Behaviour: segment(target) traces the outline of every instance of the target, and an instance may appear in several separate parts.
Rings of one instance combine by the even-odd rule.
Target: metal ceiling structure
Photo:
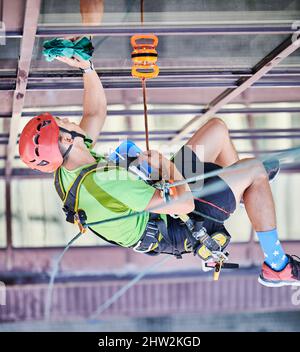
[[[47,241],[47,227],[40,242],[15,241],[16,231],[14,225],[19,220],[21,231],[19,238],[27,235],[22,227],[25,216],[28,230],[33,222],[51,223],[51,236],[64,229],[55,213],[47,214],[52,206],[41,183],[49,183],[53,176],[28,169],[21,163],[17,150],[21,128],[30,118],[46,111],[78,121],[82,115],[82,100],[83,86],[81,73],[58,62],[47,63],[41,54],[42,40],[54,37],[92,35],[95,48],[94,63],[108,98],[108,122],[100,136],[96,147],[115,144],[128,137],[142,145],[144,141],[144,131],[140,122],[143,116],[142,96],[140,82],[131,77],[129,37],[136,33],[155,33],[160,39],[159,55],[160,75],[148,83],[148,115],[151,122],[149,140],[152,145],[183,144],[203,122],[217,114],[229,124],[229,131],[241,157],[270,155],[283,152],[300,145],[300,43],[299,34],[300,0],[274,1],[264,9],[267,1],[244,2],[254,14],[241,18],[235,14],[236,1],[225,3],[231,9],[223,16],[223,10],[219,8],[217,16],[207,17],[198,9],[199,20],[181,20],[181,9],[188,5],[187,14],[193,15],[192,6],[207,3],[225,6],[222,0],[202,1],[171,1],[176,8],[167,19],[177,16],[176,20],[153,20],[167,8],[167,0],[146,3],[146,23],[140,26],[138,5],[128,21],[121,16],[124,8],[128,10],[129,0],[113,0],[106,3],[107,17],[100,26],[81,26],[78,21],[79,1],[39,0],[0,0],[0,23],[6,26],[0,33],[0,187],[4,192],[4,210],[0,215],[5,228],[2,236],[4,244],[0,249],[0,267],[8,271],[21,270],[29,272],[30,279],[37,273],[46,272],[52,264],[52,260],[68,237],[63,237],[58,245]],[[103,271],[120,273],[126,265],[135,265],[139,268],[145,267],[151,261],[121,247],[92,245],[73,247],[68,253],[68,260],[62,264],[62,271],[74,272],[79,269],[88,272],[104,267]],[[231,247],[231,258],[245,266],[258,265],[261,259],[252,228],[244,226],[251,233],[248,238],[234,242]],[[14,194],[21,190],[23,184],[38,189],[43,196],[43,204],[33,219],[21,213],[22,203],[17,209]],[[293,161],[282,166],[285,186],[300,173],[300,163]],[[198,270],[198,264],[189,258],[182,264],[173,263],[171,270]],[[300,245],[298,233],[285,238],[284,244],[288,250],[299,250]],[[296,193],[292,188],[290,193],[281,192],[282,204],[294,204]],[[28,193],[31,198],[24,201],[36,205],[38,200]],[[261,307],[260,302],[254,299],[253,307]],[[284,209],[286,219],[293,209]],[[114,11],[120,3],[122,6],[118,14]],[[248,280],[254,288],[254,275]],[[11,310],[21,314],[10,302]],[[276,310],[276,295],[271,306]],[[41,283],[41,293],[45,297],[45,289]],[[287,232],[298,222],[296,218]],[[15,297],[14,291],[9,290],[10,297]],[[257,3],[254,9],[249,5]]]
[[[197,123],[200,117],[203,119],[211,117],[217,113],[220,109],[230,102],[237,96],[239,95],[254,84],[259,80],[267,73],[279,64],[279,63],[290,55],[299,48],[300,42],[299,38],[297,41],[294,35],[293,35],[276,48],[268,55],[259,62],[252,70],[252,76],[245,78],[241,78],[236,82],[237,88],[229,89],[225,91],[208,104],[207,108],[203,114],[199,116],[195,116],[189,123],[182,128],[170,142],[170,143],[179,140],[189,132],[190,132]]]
[[[225,107],[228,103],[237,98],[241,97],[241,93],[250,88],[255,90],[268,89],[282,90],[300,87],[300,65],[290,67],[278,66],[281,62],[298,49],[299,41],[295,36],[297,29],[292,23],[260,22],[259,23],[211,24],[197,25],[193,24],[167,25],[146,24],[142,27],[136,24],[106,25],[90,27],[39,23],[41,0],[28,0],[21,3],[14,0],[10,2],[2,1],[2,20],[9,22],[5,34],[6,40],[20,40],[19,57],[16,70],[1,68],[0,73],[0,92],[13,92],[10,110],[0,112],[0,118],[4,118],[4,129],[0,136],[0,145],[6,146],[6,153],[0,156],[0,160],[5,160],[5,167],[0,172],[0,176],[6,179],[6,192],[7,244],[11,247],[11,195],[10,182],[13,177],[44,177],[39,173],[13,166],[14,160],[18,159],[16,148],[19,132],[19,122],[24,118],[33,116],[39,113],[38,109],[31,108],[25,103],[29,93],[34,94],[36,100],[43,91],[48,95],[58,92],[81,92],[83,87],[80,73],[74,70],[42,68],[35,69],[32,62],[34,47],[38,38],[47,38],[55,36],[92,34],[95,38],[120,37],[127,37],[135,33],[155,33],[160,36],[190,36],[194,37],[211,35],[218,36],[263,35],[268,36],[285,35],[286,39],[251,68],[220,67],[207,69],[185,66],[174,68],[163,66],[158,79],[149,81],[148,87],[150,91],[157,89],[171,89],[170,95],[177,95],[177,89],[194,89],[193,96],[197,97],[199,88],[221,92],[197,109],[189,108],[172,108],[172,104],[164,108],[149,108],[149,116],[164,116],[196,115],[179,130],[158,130],[150,132],[150,140],[172,143],[187,138],[201,120],[211,117],[217,112],[221,114],[255,114],[288,112],[299,113],[300,107],[256,107],[248,106],[233,108]],[[118,66],[112,69],[105,68],[97,70],[109,95],[114,90],[137,90],[141,84],[131,78],[129,67],[123,68]],[[232,138],[249,140],[264,139],[291,139],[296,140],[300,138],[299,128],[275,129],[265,129],[253,128],[242,130],[230,130]],[[117,132],[103,132],[101,142],[116,142],[120,136],[130,136],[137,141],[143,141],[143,131],[124,130]],[[108,116],[142,116],[142,110],[125,108],[115,111],[108,108]],[[51,110],[62,116],[81,116],[81,110],[61,110],[59,106],[51,105]],[[11,22],[12,12],[17,17],[15,23],[24,23],[19,28]],[[286,171],[299,171],[298,167],[294,166]],[[269,154],[276,149],[261,151]],[[260,150],[251,150],[255,154],[259,154]],[[181,98],[181,102],[183,107],[186,100]],[[168,105],[168,94],[164,96]]]
[[[16,148],[19,132],[18,126],[21,119],[36,115],[40,112],[34,105],[30,107],[26,101],[29,94],[35,94],[35,101],[45,91],[48,96],[57,92],[81,92],[83,87],[80,74],[76,71],[63,68],[53,69],[48,67],[35,69],[32,65],[33,52],[37,38],[46,38],[55,36],[93,34],[95,38],[108,37],[126,37],[135,33],[155,33],[160,36],[218,36],[263,35],[267,36],[278,35],[285,35],[286,39],[251,68],[220,67],[203,69],[198,67],[180,66],[176,68],[162,66],[159,77],[155,80],[151,80],[148,85],[150,92],[160,89],[165,93],[165,108],[161,107],[162,101],[154,98],[151,102],[161,105],[149,108],[148,114],[153,117],[166,116],[197,115],[179,130],[156,130],[150,132],[150,140],[155,141],[173,142],[186,139],[201,119],[208,118],[217,112],[223,115],[236,114],[259,114],[300,113],[300,106],[266,107],[246,106],[241,93],[250,88],[259,96],[262,89],[286,92],[289,87],[296,91],[300,84],[300,61],[298,65],[277,67],[281,62],[298,49],[299,40],[295,40],[296,29],[292,23],[262,23],[243,23],[227,25],[216,24],[194,25],[157,25],[147,24],[142,27],[138,25],[104,25],[96,27],[89,27],[39,23],[41,0],[29,0],[22,3],[15,1],[2,1],[2,19],[9,24],[5,34],[7,40],[14,39],[20,40],[19,57],[16,70],[0,68],[0,92],[13,92],[11,108],[0,111],[0,117],[4,122],[4,129],[0,136],[0,145],[6,146],[5,155],[0,155],[0,159],[5,161],[5,167],[0,172],[0,177],[6,178],[6,204],[8,245],[11,241],[10,182],[12,178],[43,177],[43,175],[27,169],[13,166],[14,160],[18,159]],[[135,91],[140,87],[139,82],[132,79],[129,67],[97,68],[109,96],[115,90],[118,98],[118,91]],[[291,139],[296,140],[300,138],[300,128],[267,129],[255,128],[243,130],[239,129],[230,131],[233,139],[255,140],[260,139]],[[180,89],[189,89],[187,96],[197,97],[205,88],[215,96],[207,101],[200,102],[201,108],[191,108],[182,97]],[[104,132],[101,142],[115,142],[121,136],[131,136],[137,141],[143,141],[142,130],[126,130],[117,132]],[[141,109],[125,108],[118,110],[108,108],[108,116],[139,116],[143,113]],[[48,106],[60,116],[81,116],[81,109],[60,109],[61,104]],[[176,101],[181,97],[181,108],[175,108],[168,101],[172,95]],[[227,103],[241,98],[242,107],[225,107]],[[243,151],[240,153],[271,153],[279,149]],[[15,23],[24,23],[19,29],[9,19],[13,12],[16,17]],[[298,165],[285,170],[289,172],[299,172]],[[129,97],[129,103],[136,103],[136,97],[131,102]],[[167,89],[171,89],[171,93],[166,93]],[[117,101],[122,102],[119,97]]]

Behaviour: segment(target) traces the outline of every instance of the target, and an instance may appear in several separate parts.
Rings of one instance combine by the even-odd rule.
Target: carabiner
[[[78,225],[79,229],[82,234],[86,233],[86,228],[87,230],[86,223],[87,218],[85,212],[81,209],[80,208],[74,216],[74,223]]]

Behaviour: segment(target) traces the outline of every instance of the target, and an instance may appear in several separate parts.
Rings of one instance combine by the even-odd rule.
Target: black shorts
[[[189,184],[194,195],[195,203],[195,211],[189,214],[189,216],[199,221],[203,221],[203,225],[210,235],[217,231],[223,231],[229,234],[224,226],[224,222],[236,210],[236,201],[233,192],[224,180],[217,176],[212,176],[196,182]],[[201,174],[206,174],[223,168],[213,163],[201,162],[195,153],[189,148],[185,146],[174,156],[173,160],[177,168],[182,174],[186,178],[192,177]],[[179,252],[184,253],[184,242],[187,237],[187,226],[179,219],[175,219],[170,216],[167,216],[168,225],[169,241],[162,240],[160,246],[159,251],[163,253],[174,253],[172,249],[172,244]]]

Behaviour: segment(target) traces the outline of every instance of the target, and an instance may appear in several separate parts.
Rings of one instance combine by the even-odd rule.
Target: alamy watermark
[[[158,181],[162,179],[168,180],[171,176],[173,181],[177,181],[182,180],[181,175],[185,178],[190,178],[204,174],[204,163],[199,160],[204,160],[204,147],[201,145],[193,147],[186,145],[184,147],[178,146],[177,152],[170,151],[170,145],[159,145],[158,151],[154,148],[150,152],[143,151],[136,145],[130,141],[123,140],[118,148],[114,151],[110,150],[108,151],[106,160],[110,161],[115,166],[119,167],[119,170],[127,170],[131,173],[119,171],[115,168],[112,168],[111,172],[104,172],[108,170],[105,167],[101,168],[102,160],[99,161],[99,167],[96,174],[99,179],[110,181],[117,181],[132,180],[132,173],[139,175],[142,173],[153,181]],[[203,179],[189,185],[192,191],[194,188],[201,189],[203,185]]]
[[[0,306],[2,306],[6,305],[6,287],[5,283],[0,281]]]
[[[298,286],[292,286],[292,290],[294,291],[291,297],[292,304],[296,306],[299,306],[300,304],[300,287]]]
[[[6,45],[6,29],[5,24],[4,22],[0,21],[0,45]]]

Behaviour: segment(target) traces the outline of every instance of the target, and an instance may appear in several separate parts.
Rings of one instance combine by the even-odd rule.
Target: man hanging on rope
[[[266,169],[260,160],[250,159],[240,160],[231,140],[225,123],[217,118],[213,118],[200,128],[178,153],[172,162],[156,151],[143,152],[138,159],[139,164],[146,160],[153,169],[160,170],[160,175],[166,180],[180,181],[193,174],[191,170],[202,168],[204,173],[219,170],[223,171],[220,175],[206,178],[201,189],[204,195],[197,197],[197,193],[200,188],[198,181],[193,185],[183,184],[176,187],[176,198],[183,201],[172,201],[175,195],[171,196],[171,203],[163,203],[160,190],[153,187],[125,168],[110,166],[104,156],[94,153],[93,148],[104,125],[107,107],[105,94],[99,78],[90,62],[75,58],[58,57],[58,59],[72,67],[80,68],[83,73],[84,92],[83,99],[83,116],[78,126],[65,118],[61,119],[46,113],[31,119],[24,128],[20,137],[19,148],[21,159],[31,168],[46,172],[56,172],[57,189],[62,199],[66,199],[66,194],[81,172],[91,167],[81,182],[76,199],[78,209],[83,209],[88,223],[103,221],[90,227],[92,231],[109,241],[125,247],[131,247],[140,252],[152,255],[160,253],[170,253],[178,256],[189,251],[188,230],[182,220],[171,216],[173,214],[186,214],[210,234],[221,231],[229,236],[223,224],[234,211],[242,198],[251,223],[257,234],[265,257],[259,282],[267,286],[300,285],[300,262],[293,257],[285,253],[278,238],[274,203],[269,182],[278,170]],[[98,168],[99,172],[94,172],[93,165],[103,165],[107,167]],[[218,191],[205,192],[210,186]],[[226,168],[231,165],[237,166],[234,170]],[[197,151],[202,145],[203,155]],[[117,217],[121,218],[114,221],[105,221]],[[140,211],[138,216],[130,215]],[[65,208],[71,205],[64,203]]]

